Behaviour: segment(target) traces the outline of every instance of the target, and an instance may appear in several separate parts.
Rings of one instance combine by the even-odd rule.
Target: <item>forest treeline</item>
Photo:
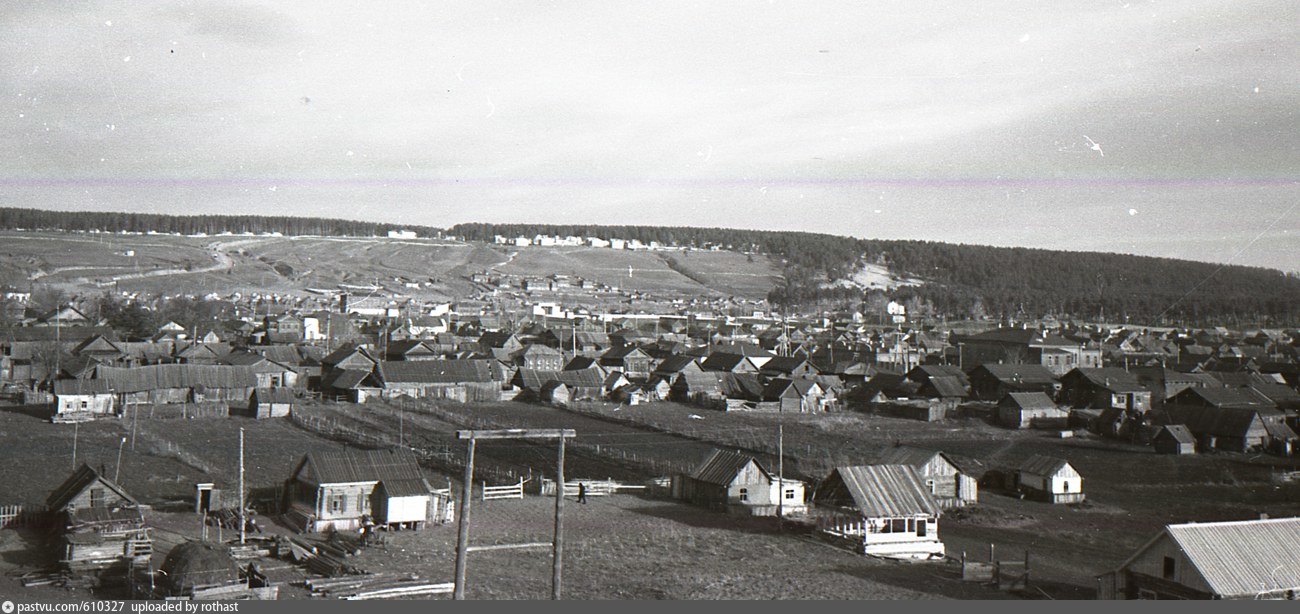
[[[231,233],[280,233],[286,235],[360,236],[385,236],[389,230],[412,230],[423,236],[434,236],[440,229],[351,220],[284,216],[228,215],[179,215],[117,212],[59,211],[0,207],[0,229],[55,230],[83,231],[176,233],[185,235]]]
[[[1300,322],[1300,276],[1270,269],[1118,254],[967,245],[922,241],[861,239],[820,233],[685,227],[473,223],[454,226],[444,232],[463,239],[491,242],[496,235],[510,237],[544,235],[613,238],[699,248],[714,247],[771,255],[783,262],[783,278],[768,296],[772,302],[787,308],[861,308],[865,302],[879,303],[881,291],[868,292],[840,283],[866,264],[885,265],[895,276],[921,279],[925,284],[900,288],[887,297],[908,302],[914,311],[952,317],[1056,316],[1160,324],[1209,325],[1250,323],[1288,327]],[[103,212],[69,212],[0,207],[0,228],[122,232],[199,233],[279,233],[290,235],[381,236],[394,229],[412,230],[423,236],[438,236],[442,229],[350,220],[279,216],[210,215],[196,216]]]
[[[783,280],[770,293],[769,300],[782,306],[861,307],[864,291],[837,283],[867,264],[886,265],[893,275],[924,280],[921,286],[906,286],[888,294],[890,298],[908,302],[920,310],[950,317],[1037,317],[1043,315],[1163,324],[1210,325],[1252,323],[1293,326],[1300,318],[1300,277],[1269,269],[1120,254],[995,247],[922,241],[861,239],[819,233],[710,228],[676,227],[476,223],[453,226],[448,233],[468,239],[490,241],[498,234],[507,237],[545,235],[614,238],[700,248],[714,246],[765,253],[784,260]]]

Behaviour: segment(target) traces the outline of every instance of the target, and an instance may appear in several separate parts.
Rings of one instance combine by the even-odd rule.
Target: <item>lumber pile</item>
[[[35,571],[23,574],[20,578],[22,586],[27,587],[50,586],[63,586],[69,581],[70,575],[60,571]]]
[[[359,574],[365,572],[344,561],[346,557],[350,556],[349,551],[337,545],[324,542],[313,542],[296,536],[288,538],[288,545],[292,557],[296,562],[303,563],[309,571],[315,574],[330,577]]]
[[[378,573],[342,578],[317,578],[305,580],[305,585],[311,589],[314,597],[350,600],[384,599],[452,593],[453,583],[436,583],[421,579],[413,574]]]

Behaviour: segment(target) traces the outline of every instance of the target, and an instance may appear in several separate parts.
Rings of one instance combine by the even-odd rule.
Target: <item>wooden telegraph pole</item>
[[[470,552],[486,550],[518,549],[551,546],[553,559],[552,590],[552,599],[560,600],[562,592],[564,469],[565,455],[565,440],[576,437],[576,431],[569,429],[499,429],[495,430],[457,430],[457,439],[468,440],[466,464],[461,500],[459,506],[458,533],[453,600],[464,600],[467,570],[467,557]],[[488,546],[470,546],[470,517],[473,492],[474,456],[477,439],[558,439],[558,447],[554,534],[552,543],[497,544]]]

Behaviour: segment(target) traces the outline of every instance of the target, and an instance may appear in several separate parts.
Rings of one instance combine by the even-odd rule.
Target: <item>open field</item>
[[[754,298],[765,297],[780,273],[766,257],[756,255],[752,263],[745,255],[729,252],[637,252],[590,248],[503,247],[428,239],[243,236],[188,237],[165,235],[134,235],[0,231],[0,283],[26,289],[32,282],[49,284],[72,292],[105,289],[156,294],[254,293],[305,294],[307,288],[333,288],[339,284],[380,285],[391,293],[434,300],[467,296],[475,291],[467,276],[488,270],[540,278],[557,272],[602,282],[628,290],[673,294],[717,294]],[[419,288],[406,287],[407,282],[420,284]]]

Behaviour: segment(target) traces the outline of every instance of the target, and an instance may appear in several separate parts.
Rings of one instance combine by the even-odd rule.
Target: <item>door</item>
[[[927,519],[923,518],[918,518],[916,526],[916,535],[919,537],[925,537],[927,534]]]

